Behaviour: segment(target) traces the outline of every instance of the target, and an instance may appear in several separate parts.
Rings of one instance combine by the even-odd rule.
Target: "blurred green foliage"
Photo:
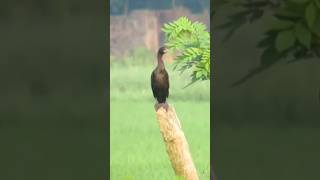
[[[224,40],[227,40],[242,26],[247,23],[253,23],[259,20],[267,24],[267,27],[265,33],[258,42],[257,47],[263,51],[260,57],[260,66],[255,69],[242,79],[234,84],[235,85],[241,84],[250,77],[266,69],[272,65],[282,60],[287,59],[289,63],[316,57],[320,59],[320,0],[298,0],[274,1],[268,0],[252,1],[249,0],[245,1],[235,1],[224,4],[235,9],[237,11],[229,16],[229,21],[217,27],[219,29],[228,29]]]
[[[187,86],[197,81],[206,80],[210,80],[210,35],[206,27],[203,23],[199,22],[192,22],[186,17],[181,17],[175,21],[163,25],[162,31],[165,33],[165,44],[171,52],[178,53],[177,57],[175,58],[174,65],[175,63],[174,69],[179,68],[178,70],[182,73],[189,69],[193,69],[190,77],[191,81]]]
[[[114,56],[110,56],[110,61],[111,61],[110,65],[113,66],[121,65],[126,67],[143,65],[147,64],[151,64],[153,61],[151,60],[155,59],[155,56],[147,49],[143,47],[137,47],[129,52],[128,54],[121,57]]]

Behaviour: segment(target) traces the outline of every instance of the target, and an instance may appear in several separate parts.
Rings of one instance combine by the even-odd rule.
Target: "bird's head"
[[[161,47],[160,49],[159,47],[158,53],[159,55],[163,55],[163,54],[167,53],[168,49],[165,47]]]

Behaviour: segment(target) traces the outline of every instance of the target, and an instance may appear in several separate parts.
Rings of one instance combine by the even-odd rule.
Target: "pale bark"
[[[155,108],[156,110],[156,115],[160,129],[166,148],[169,157],[173,168],[176,175],[183,177],[187,180],[197,180],[199,179],[190,153],[188,144],[183,132],[180,122],[176,114],[175,109],[167,104],[156,104]]]

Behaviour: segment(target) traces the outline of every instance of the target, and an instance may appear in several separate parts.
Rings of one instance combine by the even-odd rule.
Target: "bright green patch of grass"
[[[111,149],[110,153],[111,160],[110,164],[111,170],[111,179],[126,179],[126,177],[132,177],[132,179],[143,180],[153,179],[154,180],[173,179],[174,175],[159,129],[153,107],[153,102],[111,101],[111,138]],[[209,179],[210,149],[210,141],[209,102],[178,102],[173,104],[175,108],[182,125],[183,130],[188,141],[194,162],[199,174],[200,179]]]

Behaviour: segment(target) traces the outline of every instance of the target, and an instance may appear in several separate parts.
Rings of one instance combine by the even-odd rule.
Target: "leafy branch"
[[[198,81],[206,80],[210,80],[210,33],[206,30],[207,28],[203,23],[197,22],[192,22],[186,17],[181,17],[177,20],[163,25],[162,31],[165,33],[166,42],[165,45],[171,52],[178,54],[174,62],[174,70],[178,69],[182,73],[188,69],[192,69],[192,72],[190,76],[191,81],[186,87]]]
[[[228,4],[234,7],[240,7],[242,10],[229,16],[229,21],[226,23],[219,26],[218,28],[229,30],[224,40],[228,40],[234,33],[238,29],[246,23],[252,23],[258,20],[262,20],[265,11],[268,10],[272,12],[272,23],[266,31],[263,38],[258,42],[257,47],[263,50],[263,52],[260,57],[260,66],[254,69],[241,79],[233,84],[233,86],[240,85],[253,76],[267,69],[277,62],[286,58],[290,59],[288,63],[294,62],[315,57],[320,58],[320,0],[299,0],[273,1],[269,0],[255,1],[247,0],[247,3],[242,3]]]

